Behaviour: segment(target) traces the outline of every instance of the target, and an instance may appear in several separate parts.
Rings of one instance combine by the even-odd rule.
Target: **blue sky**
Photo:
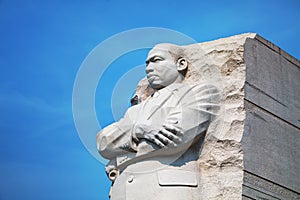
[[[277,45],[295,57],[300,58],[299,46],[300,24],[300,2],[296,0],[290,0],[212,1],[179,1],[175,0],[157,1],[134,0],[130,1],[104,0],[87,0],[44,1],[32,0],[25,1],[17,0],[0,0],[0,65],[1,69],[0,78],[1,82],[0,87],[0,200],[31,199],[29,200],[66,199],[78,200],[85,199],[97,199],[106,200],[110,184],[105,175],[103,164],[89,154],[81,142],[76,131],[72,115],[72,92],[76,74],[85,58],[98,44],[114,34],[130,29],[142,27],[162,27],[172,29],[188,35],[199,42],[211,40],[246,32],[256,32]],[[106,114],[100,123],[107,125],[113,121],[112,112],[110,106],[112,87],[120,77],[133,67],[143,63],[146,55],[146,51],[142,51],[124,56],[112,64],[111,68],[107,70],[100,81],[101,85],[96,91],[107,98],[103,100],[97,100],[97,113]],[[128,97],[120,95],[120,101],[126,102]]]

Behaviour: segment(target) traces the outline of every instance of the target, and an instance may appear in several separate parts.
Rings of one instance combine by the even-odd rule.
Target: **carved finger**
[[[161,148],[165,147],[165,144],[164,144],[158,139],[154,137],[156,136],[152,135],[150,136],[148,135],[144,138],[152,142],[160,147],[163,147]]]
[[[174,126],[169,124],[166,124],[162,126],[167,130],[170,131],[175,134],[179,136],[183,136],[183,131],[180,129]]]
[[[180,143],[182,141],[181,138],[180,138],[173,133],[165,129],[162,129],[160,132],[165,136],[171,140],[175,142]]]
[[[157,134],[156,137],[157,138],[166,145],[173,146],[175,146],[173,147],[177,146],[173,141],[166,137],[165,137],[161,132]]]

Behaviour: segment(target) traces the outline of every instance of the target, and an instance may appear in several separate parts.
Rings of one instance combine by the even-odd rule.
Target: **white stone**
[[[152,156],[153,160],[147,160],[148,153],[156,149],[146,144],[138,149],[138,154],[127,154],[118,158],[113,164],[123,172],[119,178],[131,184],[123,186],[119,180],[114,187],[119,188],[117,193],[124,193],[127,200],[136,199],[154,199],[190,199],[191,194],[195,195],[195,199],[227,200],[240,199],[246,193],[250,198],[268,197],[284,199],[298,199],[300,190],[299,164],[300,158],[299,152],[300,144],[300,120],[299,116],[300,110],[300,62],[273,44],[254,33],[247,33],[213,41],[183,46],[183,54],[189,64],[187,73],[184,78],[177,83],[191,84],[191,85],[204,83],[213,85],[221,91],[220,109],[217,116],[207,127],[203,145],[200,149],[200,156],[196,155],[195,163],[190,161],[180,167],[167,166],[177,158],[176,155],[166,153],[164,158],[158,158],[162,153]],[[137,103],[148,101],[147,98],[155,92],[144,79],[139,84],[136,91]],[[162,184],[188,184],[198,189],[188,194],[185,189],[165,190]],[[151,173],[142,175],[132,173],[141,169],[148,171],[154,168],[160,175],[151,176]],[[143,194],[143,182],[140,178],[145,180],[154,191],[160,193],[156,196],[147,190]],[[174,172],[179,169],[192,172],[197,172],[199,176],[196,182],[188,173],[183,174]],[[142,134],[148,127],[139,127],[143,130],[136,135]],[[194,155],[188,153],[186,157],[191,159]],[[116,194],[112,199],[122,199],[122,195],[118,198]],[[152,186],[158,182],[162,187]],[[279,141],[273,138],[268,140],[273,134]],[[163,173],[162,167],[170,171]],[[132,162],[137,155],[141,158]],[[157,117],[158,123],[164,117]],[[160,90],[153,95],[159,94],[161,88],[155,88]],[[268,143],[270,140],[277,144]],[[273,156],[272,151],[277,152]],[[288,132],[283,136],[285,130]]]

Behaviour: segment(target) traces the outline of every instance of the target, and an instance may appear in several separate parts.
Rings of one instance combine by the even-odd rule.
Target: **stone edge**
[[[256,33],[251,33],[252,32],[248,33],[244,33],[227,37],[223,38],[221,38],[214,40],[206,42],[202,42],[204,43],[207,43],[215,41],[222,39],[233,38],[239,36],[244,36],[245,39],[250,38],[250,39],[254,39],[258,41],[272,50],[282,56],[288,61],[300,68],[300,60],[299,60],[288,53],[273,43]],[[244,43],[246,42],[245,40]]]
[[[264,38],[258,34],[255,34],[253,39],[255,39],[263,44],[269,48],[285,58],[287,60],[293,64],[300,68],[300,61],[286,52],[287,51],[282,50],[281,48],[277,46],[273,43]]]

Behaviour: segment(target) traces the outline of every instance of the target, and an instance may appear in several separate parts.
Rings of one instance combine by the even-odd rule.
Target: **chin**
[[[156,90],[162,89],[163,87],[164,86],[154,84],[150,84],[150,87]]]
[[[156,90],[158,90],[163,88],[166,86],[160,85],[162,84],[150,83],[150,87]]]
[[[158,79],[156,79],[156,77],[151,78],[153,77],[149,78],[148,77],[148,81],[150,86],[151,87],[156,90],[162,89],[163,88],[169,85],[170,84],[167,84],[162,81]]]

